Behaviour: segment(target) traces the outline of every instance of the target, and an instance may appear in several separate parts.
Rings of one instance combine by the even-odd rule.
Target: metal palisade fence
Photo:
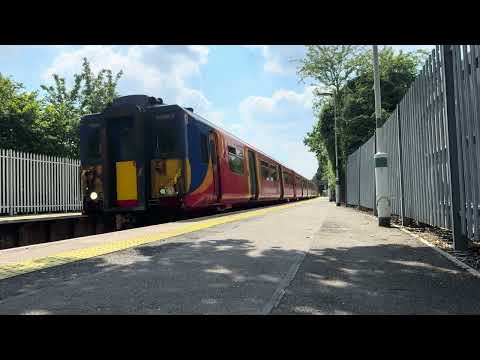
[[[82,209],[80,178],[80,161],[64,158],[0,149],[0,214],[14,215],[19,214],[30,214],[52,212],[78,211]]]
[[[430,55],[419,75],[395,110],[384,124],[379,142],[388,154],[389,182],[393,214],[399,215],[403,221],[411,219],[430,225],[453,230],[454,248],[461,250],[468,248],[468,239],[480,241],[480,70],[479,65],[480,45],[463,45],[437,46]],[[372,164],[375,149],[372,145],[374,136],[347,158],[347,204],[370,208],[374,208],[374,168]]]

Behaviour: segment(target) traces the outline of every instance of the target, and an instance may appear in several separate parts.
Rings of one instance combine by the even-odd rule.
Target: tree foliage
[[[312,78],[317,86],[314,92],[314,113],[319,117],[320,121],[310,134],[308,132],[305,142],[317,156],[325,174],[328,178],[330,186],[335,177],[327,174],[334,173],[335,169],[328,171],[330,165],[335,164],[334,122],[335,118],[333,113],[336,107],[337,127],[338,133],[344,132],[345,122],[340,111],[343,105],[345,94],[344,90],[348,82],[354,77],[359,66],[360,55],[363,51],[363,47],[350,45],[309,45],[307,50],[305,58],[301,60],[297,71],[301,81]],[[343,149],[340,143],[344,137],[337,136],[339,150]],[[329,93],[333,95],[327,98],[321,93]],[[338,169],[341,173],[341,163]]]
[[[358,49],[344,61],[339,60],[336,48],[332,47],[322,47],[323,51],[312,52],[310,46],[307,50],[306,58],[299,68],[300,77],[303,81],[306,75],[316,80],[319,86],[332,85],[331,78],[320,75],[315,76],[315,71],[329,73],[326,69],[334,65],[340,67],[345,66],[344,71],[336,70],[335,74],[341,74],[342,83],[338,89],[337,116],[337,135],[339,158],[339,169],[341,180],[343,177],[347,156],[359,147],[373,135],[375,130],[375,117],[373,79],[372,54],[369,49]],[[379,59],[382,105],[382,122],[386,121],[413,82],[426,55],[424,51],[395,53],[392,48],[386,47],[379,52]],[[333,187],[335,182],[334,169],[335,159],[334,134],[334,108],[332,99],[323,99],[315,92],[314,112],[318,120],[311,132],[307,133],[304,142],[317,156],[322,173],[322,177],[328,180],[329,186]],[[336,58],[336,62],[330,61],[331,57]],[[334,53],[327,56],[328,51]],[[306,67],[306,62],[312,66]],[[325,79],[331,83],[324,83]],[[322,61],[327,63],[321,66]],[[326,152],[327,156],[321,152]]]
[[[301,60],[297,71],[302,81],[308,78],[314,79],[317,83],[322,84],[327,88],[334,91],[339,97],[343,87],[348,80],[354,75],[355,71],[358,67],[358,56],[363,51],[361,46],[347,45],[308,45],[305,58]]]
[[[107,69],[102,69],[98,74],[94,74],[87,59],[83,58],[82,73],[73,75],[74,81],[72,89],[68,91],[65,83],[65,79],[60,77],[56,74],[53,74],[54,84],[49,86],[41,85],[41,87],[46,93],[45,100],[50,104],[56,106],[63,106],[65,111],[70,111],[73,113],[82,115],[101,111],[118,96],[116,89],[119,80],[123,74],[122,70],[113,76],[112,71]]]
[[[42,110],[41,105],[37,98],[37,93],[25,91],[23,85],[10,79],[0,74],[0,142],[3,149],[15,149],[21,151],[35,151],[40,148],[41,142],[39,139],[40,133],[38,132],[37,123],[42,114]]]
[[[100,112],[119,95],[116,90],[118,82],[122,75],[122,70],[113,76],[111,69],[102,69],[96,75],[92,70],[88,60],[84,57],[81,72],[73,75],[73,85],[71,89],[67,88],[65,79],[56,74],[53,75],[53,85],[40,85],[45,95],[40,99],[38,93],[25,91],[23,85],[5,77],[0,74],[0,139],[2,147],[27,152],[33,152],[51,155],[78,158],[79,154],[79,119],[86,114]]]

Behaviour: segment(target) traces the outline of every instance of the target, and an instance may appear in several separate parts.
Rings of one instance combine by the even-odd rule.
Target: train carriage
[[[284,195],[284,199],[288,200],[292,200],[295,199],[295,187],[294,180],[295,176],[293,171],[285,167],[282,167],[283,171],[283,183]]]
[[[187,210],[211,207],[224,208],[254,202],[301,199],[314,194],[312,190],[308,193],[309,181],[253,147],[194,113],[193,109],[164,104],[162,100],[142,95],[132,95],[118,98],[101,113],[84,116],[80,121],[82,187],[84,195],[84,213],[99,212],[106,214],[135,214],[148,213],[159,209],[168,210],[182,209]]]

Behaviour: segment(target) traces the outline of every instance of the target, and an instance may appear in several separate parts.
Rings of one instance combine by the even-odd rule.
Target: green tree
[[[319,170],[322,174],[321,179],[327,182],[330,188],[335,188],[335,166],[334,119],[334,108],[332,99],[328,99],[317,113],[318,120],[311,132],[308,132],[303,141],[316,156],[319,164],[318,172]],[[341,170],[341,165],[338,169]]]
[[[50,139],[55,146],[46,150],[64,156],[79,157],[79,123],[81,116],[91,113],[102,112],[118,95],[116,89],[119,80],[123,74],[122,70],[114,76],[111,70],[103,69],[96,74],[91,70],[90,62],[84,57],[82,67],[82,72],[73,76],[74,80],[72,88],[68,90],[65,84],[65,79],[56,74],[53,74],[54,84],[49,86],[41,85],[41,87],[45,92],[45,98],[44,115],[43,120],[40,125],[44,134],[45,138]]]
[[[0,74],[0,142],[2,148],[58,156],[79,158],[79,121],[82,116],[89,113],[100,112],[118,96],[116,89],[119,80],[123,73],[119,72],[114,76],[111,70],[103,69],[96,74],[92,71],[88,60],[84,57],[81,72],[73,76],[73,86],[68,90],[64,79],[56,74],[53,75],[53,84],[48,86],[42,85],[41,87],[44,92],[43,98],[38,99],[38,93],[25,91],[23,85]]]
[[[41,113],[41,104],[37,98],[37,92],[28,92],[24,90],[23,84],[14,81],[0,73],[0,144],[3,149],[11,149],[19,151],[37,151],[41,150],[41,144],[40,137],[36,123]]]
[[[343,109],[343,116],[347,122],[345,135],[348,139],[345,145],[345,156],[353,152],[374,134],[376,125],[375,115],[373,81],[372,52],[368,51],[361,55],[358,60],[359,66],[357,76],[348,82],[345,88],[345,101]],[[415,79],[421,66],[424,62],[426,55],[424,51],[419,51],[406,53],[401,51],[397,54],[391,47],[385,47],[379,53],[379,61],[382,110],[381,126],[385,122],[401,100]]]
[[[374,98],[373,83],[372,54],[370,50],[365,51],[358,51],[348,61],[355,70],[349,71],[349,78],[343,77],[344,81],[338,91],[341,95],[338,105],[337,123],[338,131],[339,165],[340,176],[342,181],[344,175],[347,156],[372,136],[375,130]],[[426,56],[424,51],[395,53],[392,48],[386,47],[379,52],[382,100],[382,120],[385,121],[400,101],[414,80]],[[334,142],[334,111],[332,99],[321,100],[316,94],[317,99],[314,103],[314,111],[318,121],[311,132],[307,133],[304,143],[316,154],[325,177],[328,181],[329,186],[334,186],[334,169],[331,165],[335,163]],[[331,63],[328,57],[319,56],[317,60],[309,59],[310,63],[326,62]],[[327,157],[320,155],[323,148],[328,153]],[[312,56],[307,50],[307,58]],[[312,71],[316,69],[312,66]]]
[[[341,111],[344,100],[344,89],[348,81],[354,77],[360,64],[359,59],[364,50],[362,46],[344,45],[309,45],[307,50],[305,58],[300,61],[297,71],[301,81],[313,78],[315,87],[314,114],[319,117],[319,122],[312,133],[307,134],[305,141],[318,156],[319,149],[326,148],[328,155],[328,164],[335,164],[335,154],[334,149],[335,145],[334,116],[328,112],[323,111],[324,107],[333,110],[335,104],[337,108],[337,138],[339,153],[346,147],[342,144],[347,138],[340,135],[345,132],[345,123]],[[339,156],[339,174],[342,181],[342,161],[343,157]],[[326,98],[320,93],[329,92],[333,94],[333,98]],[[319,158],[319,163],[325,162],[326,158]],[[334,177],[329,179],[330,186],[334,181]]]
[[[304,59],[300,60],[297,72],[302,82],[309,78],[315,81],[314,85],[328,88],[334,92],[339,100],[342,96],[342,90],[347,81],[354,75],[359,65],[359,55],[363,53],[363,47],[350,45],[309,45]]]

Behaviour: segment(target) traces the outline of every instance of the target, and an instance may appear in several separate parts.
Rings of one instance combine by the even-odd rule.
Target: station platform
[[[293,203],[187,220],[110,233],[0,251],[0,314],[391,314],[480,313],[480,280],[419,241],[395,228],[379,228],[375,219],[349,208],[337,207],[323,197]]]
[[[0,225],[4,224],[8,224],[28,222],[43,221],[63,219],[70,219],[75,218],[86,217],[80,212],[66,212],[62,213],[54,213],[38,214],[24,215],[4,216],[0,216]]]
[[[57,241],[60,240],[95,234],[103,232],[102,224],[94,217],[90,217],[79,212],[65,212],[61,213],[52,213],[6,216],[0,216],[0,251],[7,249]]]

